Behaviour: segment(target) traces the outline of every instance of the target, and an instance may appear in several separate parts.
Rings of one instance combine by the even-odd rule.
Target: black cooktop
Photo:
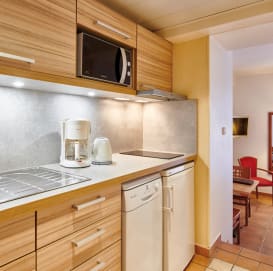
[[[166,159],[172,159],[178,157],[184,156],[184,154],[174,153],[157,152],[151,151],[139,150],[135,150],[133,151],[123,152],[120,154],[130,155],[139,156],[155,158]]]

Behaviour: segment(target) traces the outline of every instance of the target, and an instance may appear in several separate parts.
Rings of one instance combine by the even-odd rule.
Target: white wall
[[[258,157],[258,167],[267,169],[268,165],[268,112],[273,112],[273,74],[263,74],[259,75],[240,76],[235,77],[234,83],[233,110],[234,115],[244,114],[249,116],[248,125],[248,136],[235,138],[233,140],[233,163],[237,165],[237,159],[242,156],[248,155]],[[271,193],[271,188],[260,188],[259,191]],[[263,175],[266,177],[271,177],[269,176]]]
[[[223,241],[227,241],[232,243],[232,80],[232,54],[224,49],[213,37],[210,37],[210,193],[210,204],[210,244],[214,244],[220,233]]]

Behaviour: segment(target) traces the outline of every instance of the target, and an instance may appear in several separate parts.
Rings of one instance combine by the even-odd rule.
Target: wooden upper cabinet
[[[136,47],[136,24],[102,4],[98,1],[94,0],[77,0],[77,24],[80,26],[105,36],[111,39],[122,43],[134,48]]]
[[[28,70],[71,77],[75,77],[76,65],[76,0],[37,0],[33,1],[23,0],[17,1],[1,1],[0,18],[0,65],[5,65]]]
[[[172,90],[172,52],[173,48],[171,43],[141,26],[139,24],[137,27],[137,90],[158,89],[170,91]]]

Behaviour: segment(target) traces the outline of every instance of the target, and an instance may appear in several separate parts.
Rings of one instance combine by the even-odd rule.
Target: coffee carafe
[[[91,128],[91,124],[89,120],[78,119],[72,120],[74,119],[67,119],[62,122],[61,137],[61,148],[60,165],[71,168],[85,167],[90,166],[91,162],[91,147],[90,142]]]

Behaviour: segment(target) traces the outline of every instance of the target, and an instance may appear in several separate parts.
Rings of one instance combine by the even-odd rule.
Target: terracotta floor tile
[[[190,263],[190,265],[184,270],[187,271],[205,271],[206,269],[207,268],[203,266],[195,263]]]
[[[243,247],[240,253],[240,256],[242,256],[252,259],[252,260],[261,261],[262,255],[258,252],[244,248]]]
[[[259,262],[257,261],[252,260],[245,257],[239,256],[236,262],[236,265],[250,270],[252,271],[256,271],[258,270]]]
[[[196,254],[193,258],[192,261],[193,262],[200,265],[207,267],[208,267],[212,259],[213,258],[209,258],[201,255]]]
[[[230,252],[219,249],[216,249],[216,250],[212,257],[218,259],[225,261],[229,263],[234,264],[236,262],[238,255]]]
[[[228,243],[222,242],[220,242],[218,246],[218,248],[222,249],[235,254],[239,254],[242,248],[240,246],[234,245]]]
[[[259,267],[258,271],[273,271],[273,266],[268,265],[261,263]]]
[[[261,262],[266,264],[269,265],[273,266],[273,258],[271,254],[271,256],[267,255],[261,255]]]

